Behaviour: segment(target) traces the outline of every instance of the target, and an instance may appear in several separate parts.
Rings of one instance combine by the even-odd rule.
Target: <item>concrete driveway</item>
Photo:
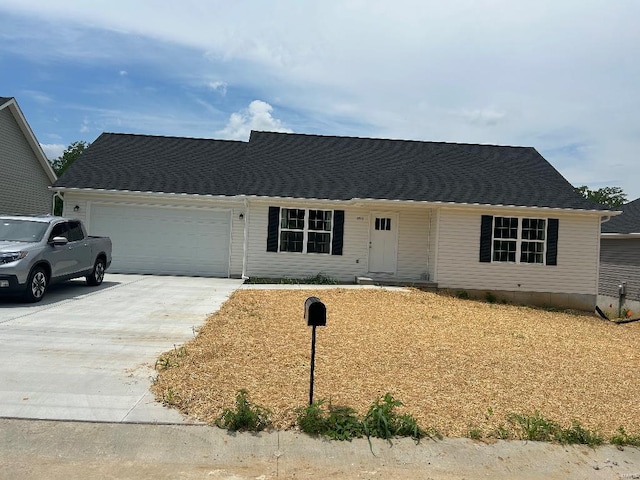
[[[157,404],[149,391],[155,361],[159,354],[194,337],[199,326],[242,284],[242,280],[182,277],[107,274],[101,287],[87,287],[83,280],[76,280],[52,287],[43,301],[36,305],[0,297],[0,417],[121,422],[185,423],[181,414]]]

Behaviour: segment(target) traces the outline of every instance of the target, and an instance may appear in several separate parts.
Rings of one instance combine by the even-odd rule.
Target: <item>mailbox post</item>
[[[310,373],[309,405],[313,404],[314,369],[315,363],[316,326],[326,326],[326,306],[316,297],[310,297],[305,301],[304,308],[304,314],[307,321],[307,325],[312,327],[311,358]]]

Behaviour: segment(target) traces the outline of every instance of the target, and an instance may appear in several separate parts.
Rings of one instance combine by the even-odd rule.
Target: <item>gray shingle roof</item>
[[[534,148],[429,142],[262,132],[252,132],[249,143],[229,141],[105,133],[101,135],[54,185],[62,187],[223,195],[244,195],[341,200],[357,198],[530,206],[594,210],[602,210],[606,207],[584,199]]]
[[[605,208],[583,198],[534,148],[344,137],[258,132],[252,132],[247,151],[247,167],[243,172],[242,193],[257,195],[333,199],[360,198],[532,206],[600,210]]]
[[[53,186],[114,190],[232,196],[238,193],[239,176],[247,142],[188,138],[108,133],[103,133],[90,146],[67,170]]]
[[[636,233],[640,233],[640,198],[621,206],[620,208],[623,212],[622,214],[611,218],[608,222],[603,223],[601,229],[602,233],[616,233],[621,234]]]
[[[14,97],[0,97],[0,106],[1,106],[10,101]]]

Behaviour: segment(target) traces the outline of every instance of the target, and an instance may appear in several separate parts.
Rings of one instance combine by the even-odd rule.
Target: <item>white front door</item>
[[[385,213],[373,213],[371,216],[370,247],[369,258],[369,273],[396,273],[397,247],[398,218],[397,214]]]

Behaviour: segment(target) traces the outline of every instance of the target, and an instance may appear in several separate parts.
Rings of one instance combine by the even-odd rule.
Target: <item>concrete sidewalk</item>
[[[607,479],[640,478],[640,450],[635,448],[618,449],[610,445],[594,449],[584,446],[565,446],[535,442],[503,441],[487,444],[466,439],[424,440],[417,445],[409,439],[396,440],[391,447],[386,441],[372,439],[371,449],[366,439],[344,442],[316,439],[294,432],[276,432],[256,434],[230,434],[217,428],[205,426],[95,423],[0,419],[0,479],[42,478],[67,480],[93,478],[144,479],[225,479],[230,480],[292,478],[319,479],[330,478],[353,479],[531,479]]]

